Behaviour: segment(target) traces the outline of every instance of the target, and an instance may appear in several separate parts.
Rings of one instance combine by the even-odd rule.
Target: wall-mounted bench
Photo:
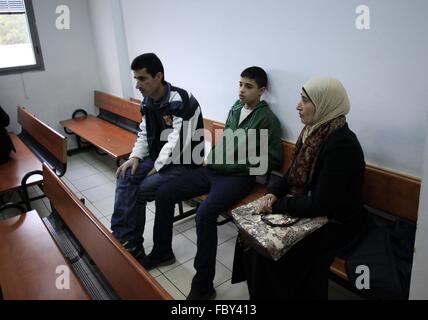
[[[78,148],[69,152],[69,155],[82,150],[88,144],[116,159],[117,163],[122,159],[126,159],[131,153],[136,140],[137,135],[142,118],[140,107],[138,103],[111,95],[103,92],[95,91],[94,96],[95,106],[99,108],[99,116],[88,115],[86,111],[81,109],[77,110],[73,113],[72,119],[66,120],[60,122],[67,134],[75,135]]]

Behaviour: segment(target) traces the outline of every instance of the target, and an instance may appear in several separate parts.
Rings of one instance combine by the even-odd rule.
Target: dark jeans
[[[181,165],[172,165],[164,169],[161,173],[157,173],[149,177],[147,175],[154,166],[154,161],[148,158],[140,162],[135,174],[131,176],[131,168],[127,171],[124,178],[119,177],[117,181],[114,210],[111,222],[111,228],[115,237],[122,241],[129,241],[135,245],[142,245],[144,240],[143,235],[146,219],[146,206],[147,202],[154,201],[157,189],[168,181],[190,170],[186,167]]]
[[[217,244],[217,218],[221,213],[226,211],[250,192],[255,183],[255,177],[245,176],[228,176],[220,174],[211,169],[204,167],[190,172],[178,178],[172,180],[158,189],[156,196],[156,211],[153,235],[154,244],[153,253],[161,255],[172,253],[172,234],[174,211],[174,204],[180,201],[187,200],[200,195],[209,194],[208,198],[199,206],[196,215],[197,243],[197,252],[194,263],[196,274],[192,282],[192,288],[199,290],[205,290],[212,285],[215,275]]]

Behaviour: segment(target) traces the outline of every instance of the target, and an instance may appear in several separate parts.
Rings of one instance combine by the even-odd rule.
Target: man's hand
[[[138,167],[140,159],[136,158],[131,158],[123,164],[117,169],[116,176],[117,177],[122,176],[120,177],[124,178],[126,172],[130,167],[131,169],[131,175],[134,175]]]
[[[157,173],[156,169],[154,167],[147,175],[146,177],[149,177]]]
[[[260,199],[261,201],[260,205],[258,209],[258,214],[271,214],[272,212],[272,208],[274,204],[277,200],[277,198],[275,195],[271,194],[268,194],[266,195]]]

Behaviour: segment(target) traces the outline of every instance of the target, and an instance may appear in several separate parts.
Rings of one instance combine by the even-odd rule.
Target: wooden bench
[[[418,212],[421,183],[420,179],[370,165],[367,165],[365,173],[363,188],[363,198],[366,206],[379,211],[389,219],[403,219],[416,224]],[[283,164],[278,173],[282,175],[286,173],[291,165],[292,158],[295,144],[282,140],[283,154]],[[231,208],[226,214],[230,216],[230,211],[240,206],[248,203],[262,196],[266,193],[266,184],[262,183],[257,185],[249,195]],[[205,127],[210,130],[213,138],[213,146],[221,138],[224,125],[218,122],[207,119],[205,119]],[[330,269],[333,274],[344,280],[348,281],[348,276],[346,272],[346,261],[336,257]],[[203,196],[197,198],[201,201],[207,198]]]
[[[78,147],[76,150],[69,151],[69,156],[85,148],[85,141],[105,153],[115,158],[118,164],[120,160],[128,157],[131,153],[136,140],[142,118],[140,110],[140,105],[136,102],[117,97],[103,92],[95,91],[94,98],[95,106],[99,108],[99,116],[88,115],[86,111],[81,109],[73,113],[72,119],[66,120],[60,122],[67,134],[71,134],[75,135]],[[77,115],[82,114],[82,116]]]
[[[45,165],[43,167],[44,185],[45,193],[50,201],[53,212],[67,227],[67,228],[77,240],[84,251],[100,271],[108,283],[117,295],[119,299],[142,300],[170,300],[171,297],[156,281],[123,247],[91,212],[52,171],[52,170]]]
[[[4,221],[0,221],[0,285],[1,299],[8,300],[84,300],[89,299],[89,296],[74,273],[70,271],[69,284],[69,290],[64,290],[58,289],[56,285],[58,277],[57,270],[58,266],[65,266],[71,269],[69,264],[64,257],[52,238],[43,222],[36,211],[32,211]]]
[[[30,202],[42,198],[43,196],[34,197],[30,199],[27,191],[27,187],[33,185],[39,185],[42,180],[41,174],[42,162],[46,162],[56,171],[58,175],[64,175],[67,167],[67,141],[65,137],[61,135],[30,113],[23,107],[18,107],[18,122],[22,127],[22,131],[18,136],[11,132],[10,135],[16,149],[16,153],[11,152],[11,159],[6,163],[0,166],[0,194],[5,192],[18,191],[29,212],[31,208]]]

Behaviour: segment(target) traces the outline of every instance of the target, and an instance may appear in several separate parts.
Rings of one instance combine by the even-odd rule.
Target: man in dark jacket
[[[0,164],[4,164],[5,163],[9,160],[11,151],[15,151],[15,149],[11,140],[7,132],[6,127],[9,126],[10,122],[9,116],[7,114],[0,105]]]
[[[176,177],[203,163],[203,153],[199,162],[195,161],[182,162],[180,158],[185,154],[193,151],[198,145],[203,144],[203,136],[197,136],[196,131],[203,128],[203,119],[201,109],[197,100],[189,93],[182,89],[174,87],[165,81],[163,64],[153,52],[136,57],[131,66],[137,83],[137,89],[145,96],[141,106],[142,120],[138,137],[128,161],[117,170],[118,177],[114,210],[111,222],[111,228],[115,237],[119,239],[127,250],[137,258],[144,256],[143,241],[143,233],[145,225],[145,211],[146,203],[155,200],[155,193],[158,188],[172,178]]]

